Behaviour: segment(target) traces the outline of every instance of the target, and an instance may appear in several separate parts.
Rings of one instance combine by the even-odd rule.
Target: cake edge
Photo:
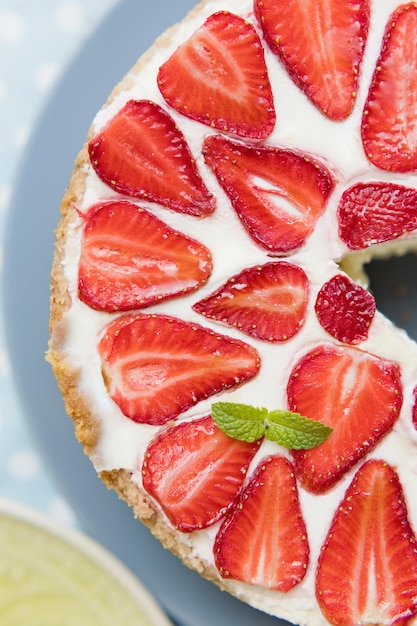
[[[71,309],[71,297],[63,265],[66,250],[68,229],[76,218],[76,205],[84,195],[89,164],[88,143],[94,133],[94,118],[88,130],[85,142],[75,159],[72,172],[60,206],[60,215],[55,232],[55,242],[50,281],[50,299],[49,338],[45,359],[51,366],[64,402],[67,415],[73,422],[76,438],[83,448],[85,454],[91,459],[97,447],[100,436],[100,418],[93,414],[86,400],[78,389],[79,372],[66,360],[63,348],[68,331],[64,315]],[[214,583],[221,589],[240,599],[245,597],[231,589],[228,581],[220,578],[215,567],[196,557],[186,542],[178,541],[178,534],[164,518],[144,490],[139,487],[132,479],[133,472],[121,468],[112,470],[104,470],[97,472],[97,476],[109,490],[114,490],[117,494],[131,509],[135,518],[144,524],[163,546],[181,560],[183,564],[206,579]],[[120,93],[128,90],[133,82],[135,75],[159,49],[168,45],[171,39],[184,22],[195,17],[211,0],[202,0],[181,20],[170,27],[158,37],[155,41],[138,59],[114,88],[97,114],[109,107]]]

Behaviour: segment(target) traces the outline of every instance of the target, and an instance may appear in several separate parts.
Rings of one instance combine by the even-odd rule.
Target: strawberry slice
[[[155,202],[176,211],[200,217],[212,213],[215,205],[214,199],[207,189],[197,169],[194,159],[183,135],[171,117],[159,105],[147,100],[134,101],[130,100],[110,121],[101,132],[90,141],[88,147],[91,163],[98,176],[113,189],[123,194]]]
[[[273,52],[277,54],[293,81],[316,106],[329,118],[337,121],[345,119],[351,112],[355,102],[358,87],[359,71],[363,55],[369,27],[370,11],[369,0],[346,0],[342,2],[338,0],[255,0],[255,12],[267,43]]]
[[[146,491],[158,502],[173,525],[182,532],[189,532],[210,526],[224,516],[241,489],[249,464],[259,447],[260,442],[249,443],[230,438],[220,430],[209,416],[198,420],[181,423],[162,432],[148,446],[142,468],[143,485]]]
[[[412,417],[412,422],[415,429],[417,430],[417,385],[416,385],[413,390],[413,398]]]
[[[211,319],[236,327],[245,333],[258,339],[274,342],[285,341],[295,335],[303,325],[307,309],[309,290],[309,281],[303,269],[287,262],[283,261],[248,268],[231,278],[214,293],[196,303],[193,309]]]
[[[232,578],[253,585],[258,585],[264,588],[287,592],[300,582],[305,576],[309,559],[309,548],[306,529],[300,507],[296,482],[292,465],[286,458],[277,455],[266,458],[260,463],[246,488],[240,495],[223,522],[215,539],[214,550],[215,562],[220,574],[224,578]]]
[[[158,86],[167,103],[185,116],[219,130],[252,139],[265,139],[272,131],[275,124],[275,113],[272,92],[267,72],[261,41],[254,27],[241,17],[226,11],[221,11],[211,15],[205,22],[186,42],[179,46],[170,58],[160,67],[158,75]]]
[[[417,229],[417,190],[397,184],[382,182],[372,182],[370,183],[358,183],[349,188],[342,194],[338,208],[339,235],[346,245],[352,250],[360,250],[369,246],[391,240]]]
[[[367,339],[370,326],[376,311],[376,305],[373,296],[358,284],[354,282],[346,275],[337,274],[324,284],[319,291],[315,305],[315,309],[319,322],[327,332],[341,342],[356,344]]]
[[[321,551],[316,578],[316,596],[322,612],[330,624],[340,626],[349,626],[353,624],[385,624],[405,626],[417,612],[417,544],[415,535],[408,520],[406,504],[400,480],[394,469],[382,460],[369,460],[359,469],[338,508]]]
[[[414,45],[410,44],[417,39],[417,5],[413,2],[400,6],[389,18],[383,39],[381,51],[372,80],[363,113],[361,130],[364,149],[370,161],[379,168],[393,172],[409,172],[417,169],[417,56]]]
[[[290,150],[270,147],[246,146],[219,136],[208,136],[204,142],[203,151],[206,162],[214,172],[219,183],[231,200],[232,205],[247,231],[254,241],[271,253],[280,254],[288,253],[300,247],[313,230],[318,219],[325,209],[327,201],[334,187],[334,182],[330,173],[322,164],[306,154],[300,154]]]
[[[126,201],[116,201],[93,206],[84,216],[85,222],[79,266],[79,298],[93,308],[110,312],[120,310],[129,310],[146,306],[180,294],[184,295],[196,289],[208,280],[212,267],[210,251],[198,242],[171,228],[146,210]]]
[[[108,325],[99,344],[103,376],[109,394],[120,408],[123,414],[134,421],[154,425],[164,424],[201,400],[221,391],[238,385],[255,376],[259,368],[259,357],[257,351],[247,344],[213,332],[199,325],[186,322],[170,316],[153,314],[145,315],[138,314],[121,316]]]
[[[304,355],[292,370],[287,387],[288,403],[290,409],[312,419],[318,420],[334,429],[325,442],[310,450],[293,451],[297,475],[305,488],[316,493],[327,491],[386,434],[398,418],[402,403],[402,389],[399,366],[394,363],[353,347],[343,346],[321,345]]]

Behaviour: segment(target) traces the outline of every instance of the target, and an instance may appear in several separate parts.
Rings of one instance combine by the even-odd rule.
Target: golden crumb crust
[[[50,294],[50,311],[49,328],[50,336],[46,359],[51,365],[64,401],[66,411],[74,424],[76,438],[81,443],[86,454],[92,459],[96,451],[100,436],[100,416],[93,413],[79,386],[79,373],[70,362],[65,351],[65,344],[68,334],[65,316],[72,306],[72,298],[64,269],[69,230],[77,218],[76,206],[83,198],[89,166],[88,149],[88,142],[93,132],[91,127],[84,144],[76,159],[71,177],[60,206],[60,217],[55,233],[55,245],[51,275]],[[183,563],[220,587],[233,593],[228,587],[228,582],[220,579],[214,566],[204,563],[193,555],[185,541],[179,541],[179,534],[167,522],[144,491],[132,479],[132,472],[121,468],[97,473],[99,477],[108,488],[116,491],[121,499],[131,507],[136,518],[149,528],[162,545],[180,558]],[[136,73],[151,60],[155,52],[166,46],[183,22],[196,15],[208,2],[204,0],[186,16],[183,21],[170,28],[158,38],[149,50],[142,55],[133,67],[113,90],[103,108],[109,106],[118,94],[130,88]]]
[[[150,529],[152,533],[162,544],[166,548],[182,560],[184,564],[204,577],[219,585],[223,589],[227,589],[227,583],[223,584],[214,567],[204,563],[193,555],[190,548],[184,543],[178,541],[178,534],[165,521],[156,508],[153,503],[132,479],[132,474],[126,470],[101,471],[98,476],[108,488],[116,491],[121,499],[128,503],[137,519]]]
[[[67,335],[65,320],[65,313],[71,308],[71,296],[64,269],[68,233],[71,225],[77,218],[76,206],[83,198],[89,165],[88,142],[93,135],[93,129],[91,125],[84,144],[75,161],[72,174],[62,200],[60,210],[60,218],[55,233],[55,242],[50,285],[50,308],[49,331],[50,336],[46,358],[51,365],[63,397],[68,415],[73,419],[78,440],[82,443],[88,455],[91,455],[97,443],[99,435],[99,417],[92,414],[84,399],[77,389],[78,373],[66,360],[64,346]],[[128,90],[131,86],[135,76],[153,57],[158,50],[167,46],[182,24],[196,15],[208,4],[208,0],[204,0],[191,10],[184,20],[166,30],[138,60],[131,69],[112,91],[102,109],[110,106],[118,94]]]

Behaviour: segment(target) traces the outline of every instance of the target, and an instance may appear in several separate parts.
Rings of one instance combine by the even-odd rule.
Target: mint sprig
[[[317,446],[326,440],[332,431],[331,428],[317,421],[303,416],[295,412],[284,410],[277,410],[269,411],[265,408],[258,408],[244,404],[224,402],[212,403],[212,418],[220,429],[231,437],[242,441],[253,442],[263,437],[287,448],[294,449],[310,449]]]

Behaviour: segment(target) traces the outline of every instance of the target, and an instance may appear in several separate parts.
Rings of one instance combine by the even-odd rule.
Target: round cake
[[[411,43],[417,38],[417,3],[359,0],[205,0],[180,22],[163,34],[119,83],[93,121],[63,199],[52,272],[50,336],[48,355],[78,437],[103,482],[125,500],[142,523],[188,566],[253,607],[301,626],[417,624],[417,408],[417,345],[377,310],[363,267],[371,259],[412,251],[417,245],[417,55]]]

